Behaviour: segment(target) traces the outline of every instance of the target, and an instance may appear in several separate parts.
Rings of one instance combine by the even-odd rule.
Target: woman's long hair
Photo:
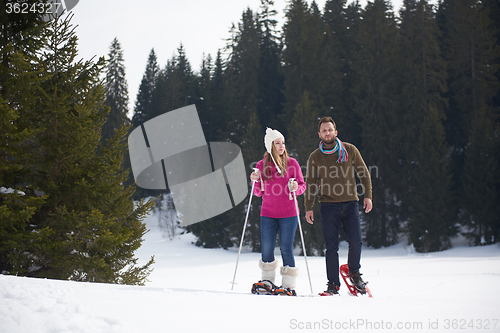
[[[282,155],[280,157],[275,148],[273,143],[271,151],[273,155],[275,161],[278,166],[282,171],[281,177],[287,173],[287,165],[289,160],[289,156],[287,152],[286,147]],[[264,163],[263,176],[263,180],[267,180],[272,179],[272,173],[271,171],[274,164],[269,153],[266,151],[264,155]]]

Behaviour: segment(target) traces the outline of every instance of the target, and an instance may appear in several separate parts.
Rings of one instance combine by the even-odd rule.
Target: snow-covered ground
[[[341,288],[341,297],[303,297],[259,296],[250,294],[251,284],[259,279],[258,259],[260,254],[243,251],[240,259],[234,291],[231,287],[238,250],[202,249],[190,244],[194,239],[192,235],[183,235],[171,241],[163,237],[155,216],[151,216],[146,221],[150,231],[137,255],[144,263],[154,254],[156,263],[145,287],[88,283],[27,278],[0,275],[0,332],[7,333],[38,332],[231,332],[274,332],[317,331],[367,332],[380,331],[409,332],[500,332],[500,245],[470,248],[461,243],[449,251],[424,255],[415,253],[403,243],[380,250],[364,249],[362,256],[362,272],[373,294],[373,298],[348,296],[345,286]],[[307,257],[315,295],[326,288],[324,257]],[[297,290],[298,294],[311,295],[304,257],[296,257],[297,266],[301,269]],[[342,243],[341,262],[346,262],[347,245]]]

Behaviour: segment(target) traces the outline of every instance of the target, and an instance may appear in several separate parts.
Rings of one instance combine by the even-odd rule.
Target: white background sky
[[[130,102],[129,108],[131,116],[140,83],[145,70],[147,59],[151,49],[154,48],[161,68],[177,53],[177,49],[182,42],[192,68],[196,73],[200,69],[203,56],[210,54],[214,60],[218,50],[224,47],[232,24],[237,24],[246,8],[250,8],[256,13],[260,7],[260,0],[139,0],[81,0],[72,11],[74,15],[73,23],[78,25],[76,32],[79,38],[79,56],[87,61],[94,56],[108,56],[110,46],[113,39],[117,37],[123,49]],[[280,31],[285,21],[284,15],[288,0],[275,0],[275,8],[278,12],[277,18]],[[394,11],[398,12],[403,0],[393,0]],[[322,12],[326,0],[317,0],[318,6]],[[366,0],[360,0],[362,7],[366,6]],[[307,0],[309,4],[313,1]]]

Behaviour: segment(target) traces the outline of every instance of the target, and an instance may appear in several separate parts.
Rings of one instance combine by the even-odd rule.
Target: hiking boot
[[[340,287],[334,283],[332,282],[328,282],[327,286],[328,289],[325,291],[319,294],[321,296],[330,296],[339,295],[339,291]]]
[[[368,283],[369,282],[364,282],[362,278],[361,277],[362,274],[358,271],[351,272],[349,273],[350,279],[353,285],[356,289],[358,291],[362,294],[365,294],[366,292],[366,286]]]

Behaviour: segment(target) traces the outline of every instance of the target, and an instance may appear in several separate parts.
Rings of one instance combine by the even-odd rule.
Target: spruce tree
[[[446,144],[444,129],[442,122],[444,115],[442,111],[430,106],[425,114],[423,126],[421,126],[416,153],[418,157],[418,165],[415,177],[415,192],[413,196],[415,212],[411,217],[409,225],[410,240],[417,252],[430,252],[446,250],[451,247],[450,238],[456,235],[458,231],[454,208],[455,199],[452,190],[452,175],[450,167],[449,149]]]
[[[307,89],[313,102],[318,109],[323,109],[323,102],[320,95],[321,87],[325,75],[321,61],[322,49],[325,43],[325,26],[320,13],[314,1],[310,8],[304,0],[294,0],[290,2],[286,15],[286,22],[283,28],[283,39],[284,45],[282,66],[284,75],[285,97],[284,111],[285,117],[285,122],[293,116],[294,111],[302,96],[305,89]]]
[[[496,45],[496,33],[493,22],[489,16],[489,9],[484,2],[473,0],[452,1],[452,0],[441,2],[439,10],[439,21],[443,36],[442,48],[444,58],[447,62],[449,97],[449,108],[446,115],[446,125],[448,139],[454,148],[453,152],[455,169],[455,179],[459,180],[464,161],[464,149],[469,142],[470,126],[478,110],[486,106],[491,108],[493,99],[498,94],[500,87],[498,72],[499,49]],[[488,112],[499,112],[490,109]]]
[[[173,70],[171,74],[171,78],[169,88],[166,92],[169,96],[172,109],[168,110],[169,111],[194,103],[194,84],[195,86],[194,75],[191,66],[185,52],[184,46],[181,44],[177,51],[179,52],[173,60]]]
[[[310,153],[315,150],[319,142],[317,125],[320,117],[319,111],[315,107],[307,90],[305,90],[292,118],[288,123],[287,149],[290,155],[296,159],[301,167],[301,170],[305,180],[307,169],[307,163]],[[324,238],[322,232],[321,223],[316,223],[312,225],[303,222],[303,228],[304,238],[307,254],[312,254],[321,253],[324,248]],[[299,207],[303,212],[304,206],[304,196],[302,195],[297,197]],[[319,219],[319,204],[313,207],[315,216]],[[297,234],[295,239],[299,240],[300,235]]]
[[[211,56],[209,55],[202,59],[202,66],[198,75],[196,76],[197,86],[195,97],[198,114],[204,131],[205,139],[209,142],[213,142],[217,141],[217,131],[220,127],[221,121],[225,122],[221,117],[224,113],[214,107],[213,99],[216,97],[212,94],[213,78],[213,65]]]
[[[261,160],[265,151],[264,138],[265,132],[262,127],[256,112],[254,112],[249,115],[249,119],[245,129],[245,133],[242,138],[241,146],[243,155],[245,160],[246,174],[250,175],[253,170],[252,168],[256,166],[257,162]],[[251,210],[249,214],[246,239],[245,243],[251,245],[253,252],[261,252],[260,219],[260,208],[262,199],[254,196],[252,200]],[[248,206],[248,199],[244,206],[244,210],[240,210],[240,214],[244,219]],[[242,231],[243,222],[239,221],[236,225],[236,230]],[[257,183],[255,186],[259,186]]]
[[[210,93],[212,97],[211,102],[214,117],[212,121],[217,125],[211,125],[217,128],[212,139],[213,141],[225,140],[228,136],[224,134],[227,132],[227,116],[228,112],[225,89],[225,77],[221,50],[219,50],[215,59],[213,75],[211,82],[211,88]]]
[[[498,133],[498,123],[493,120],[488,112],[483,108],[478,111],[471,126],[470,142],[465,151],[465,161],[462,179],[464,191],[460,197],[462,206],[465,210],[464,215],[464,220],[466,228],[465,234],[471,241],[475,245],[493,244],[499,241],[500,233],[500,211],[498,203],[500,196],[500,173],[499,156],[500,139]]]
[[[497,222],[481,209],[490,206],[489,201],[498,199],[498,192],[491,190],[499,185],[489,183],[492,177],[498,179],[499,172],[486,166],[495,165],[492,161],[498,154],[498,137],[498,129],[487,124],[488,120],[498,123],[499,112],[498,97],[500,91],[499,70],[500,53],[496,38],[498,34],[497,22],[489,17],[494,7],[491,3],[469,0],[462,1],[444,1],[439,7],[439,22],[444,37],[442,44],[445,59],[448,64],[449,107],[446,124],[448,138],[453,148],[454,178],[457,184],[456,189],[459,193],[467,193],[461,199],[463,221],[466,228],[466,233],[474,244],[489,243],[498,239],[495,233]],[[485,201],[479,204],[471,195],[481,191]],[[485,220],[478,220],[480,215]],[[484,126],[480,131],[478,126]]]
[[[399,87],[397,78],[398,60],[396,52],[397,48],[397,27],[395,18],[389,3],[383,0],[377,0],[368,3],[362,15],[363,19],[361,23],[358,41],[361,49],[354,61],[354,68],[359,79],[356,91],[356,111],[362,122],[362,146],[360,150],[367,166],[376,166],[376,172],[372,174],[373,194],[373,211],[365,216],[366,221],[364,226],[365,238],[368,245],[375,247],[389,246],[397,242],[399,233],[398,204],[395,187],[400,180],[401,171],[398,165],[400,144],[406,133],[405,129],[399,126],[400,120],[396,103]]]
[[[345,10],[346,23],[345,30],[341,38],[342,47],[343,53],[344,65],[342,69],[342,105],[344,108],[344,115],[339,120],[339,126],[342,130],[344,140],[352,143],[361,148],[362,142],[361,136],[362,130],[361,124],[362,122],[360,116],[355,112],[356,104],[356,92],[359,84],[360,78],[355,69],[355,60],[361,50],[358,40],[361,20],[361,8],[358,2],[351,2]],[[334,106],[334,113],[337,108]]]
[[[122,186],[128,174],[122,171],[122,164],[128,127],[121,127],[105,146],[101,146],[101,126],[108,110],[104,105],[106,94],[99,78],[105,64],[104,57],[97,62],[76,60],[78,54],[75,30],[71,23],[71,15],[52,20],[45,29],[46,41],[43,52],[36,60],[36,66],[43,69],[43,76],[47,78],[40,86],[38,103],[31,112],[24,114],[28,123],[35,124],[40,130],[30,152],[37,163],[30,165],[31,173],[25,182],[32,184],[46,195],[45,203],[32,217],[29,222],[33,232],[39,234],[31,247],[31,264],[28,276],[96,282],[143,284],[151,269],[153,258],[143,266],[138,266],[134,253],[141,244],[146,229],[142,221],[155,204],[151,201],[134,204],[131,198],[134,188]]]
[[[136,103],[134,109],[134,114],[132,118],[132,122],[134,127],[140,126],[142,124],[146,121],[150,119],[152,98],[153,90],[155,86],[158,74],[160,69],[157,63],[157,57],[153,47],[150,52],[147,63],[145,71],[140,84],[136,99]]]
[[[259,26],[260,39],[259,50],[260,54],[258,80],[258,99],[257,110],[259,119],[266,127],[277,128],[283,127],[282,117],[284,97],[283,94],[283,75],[280,70],[281,47],[278,34],[276,30],[277,21],[274,18],[277,13],[273,8],[274,2],[269,0],[261,0],[261,12],[258,14],[259,18],[258,22]]]
[[[196,87],[196,82],[189,62],[182,43],[177,50],[177,54],[172,57],[167,63],[165,67],[159,71],[151,97],[150,111],[144,119],[148,120],[165,113],[188,105],[193,104]]]
[[[106,121],[103,126],[102,131],[102,139],[104,144],[106,142],[114,136],[116,130],[120,129],[123,126],[127,126],[131,123],[128,117],[128,100],[129,102],[127,82],[125,76],[125,69],[123,53],[120,43],[116,37],[111,44],[106,67],[106,77],[105,82],[106,96],[105,105],[110,107],[110,110],[106,117]]]
[[[36,55],[41,49],[43,41],[41,18],[34,15],[1,15],[2,19],[10,19],[1,22],[2,28],[0,40],[0,128],[1,134],[0,139],[0,273],[4,274],[23,275],[27,274],[32,265],[32,256],[30,252],[39,237],[43,237],[41,233],[32,232],[31,219],[34,214],[39,211],[46,198],[38,187],[26,181],[31,172],[31,166],[38,161],[33,159],[31,147],[40,129],[32,127],[25,115],[35,108],[39,100],[37,95],[39,87],[45,79],[40,68],[36,67]]]
[[[143,117],[144,121],[149,120],[166,112],[174,110],[170,104],[169,100],[169,96],[167,95],[169,87],[169,79],[173,71],[174,64],[172,59],[169,59],[167,62],[165,67],[159,70],[155,83],[151,96],[151,102],[149,112]]]
[[[398,126],[405,129],[406,133],[401,139],[399,151],[399,164],[402,172],[400,180],[395,187],[400,204],[401,213],[400,218],[402,222],[408,219],[413,214],[420,214],[414,205],[414,195],[420,195],[414,191],[418,188],[415,184],[415,176],[419,162],[415,153],[415,144],[418,140],[421,126],[426,126],[423,119],[427,111],[428,105],[432,105],[441,112],[445,112],[448,100],[444,97],[447,90],[446,79],[446,65],[442,58],[439,44],[440,32],[437,26],[433,7],[425,1],[406,0],[400,12],[401,19],[399,44],[400,68],[400,82],[401,92],[399,96],[400,114]]]
[[[257,16],[249,7],[242,15],[241,21],[238,23],[238,27],[233,29],[232,35],[228,49],[230,49],[230,53],[225,72],[226,81],[225,86],[228,109],[230,110],[228,127],[231,128],[230,135],[230,140],[235,143],[239,143],[246,123],[250,114],[257,111],[259,88],[260,42],[259,37],[260,34]]]
[[[330,0],[325,3],[323,18],[325,22],[325,44],[322,50],[321,60],[318,66],[322,66],[324,73],[323,79],[321,82],[321,92],[326,108],[334,119],[338,127],[343,129],[343,133],[349,137],[350,133],[346,131],[351,124],[349,117],[349,112],[345,103],[345,95],[349,93],[346,85],[344,85],[344,80],[349,74],[349,63],[351,58],[347,53],[347,46],[355,40],[346,40],[349,29],[347,29],[347,18],[345,12],[345,0]],[[344,140],[351,140],[344,136]]]

